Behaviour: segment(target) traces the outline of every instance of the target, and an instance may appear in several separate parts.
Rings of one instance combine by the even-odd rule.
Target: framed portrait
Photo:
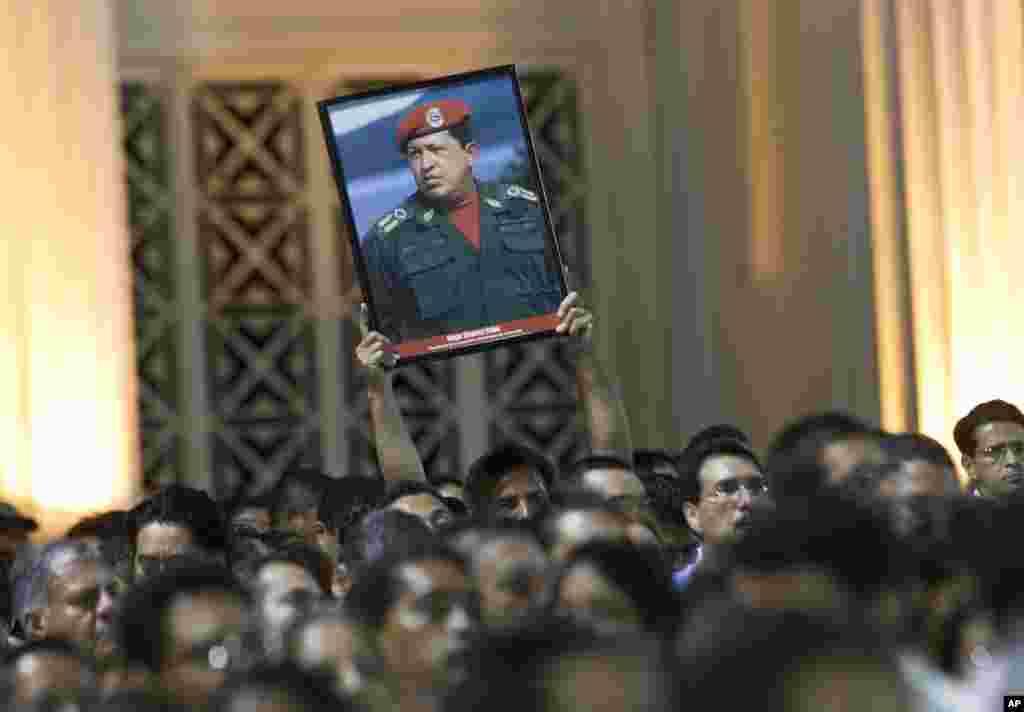
[[[400,365],[422,359],[445,357],[553,335],[558,322],[556,310],[567,293],[564,264],[554,231],[514,66],[510,65],[321,101],[318,110],[352,242],[353,252],[369,314],[370,327],[391,339]]]

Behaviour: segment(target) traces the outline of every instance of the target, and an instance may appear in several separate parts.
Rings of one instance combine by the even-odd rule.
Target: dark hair
[[[633,466],[624,458],[613,453],[594,453],[577,459],[567,470],[563,471],[562,481],[568,484],[577,485],[581,482],[587,472],[597,469],[609,469],[626,470],[633,473]]]
[[[290,564],[303,569],[316,581],[324,595],[330,596],[332,591],[333,573],[333,567],[331,561],[320,549],[301,543],[294,543],[261,558],[253,564],[252,571],[257,576],[264,567],[274,564]]]
[[[827,446],[835,442],[855,438],[879,436],[880,432],[854,416],[840,412],[825,412],[804,417],[789,423],[775,436],[769,448],[765,463],[765,468],[772,482],[773,496],[810,496],[828,483],[829,473],[822,461],[822,454]]]
[[[271,492],[271,514],[275,521],[283,514],[299,511],[313,511],[318,512],[322,501],[332,482],[332,478],[318,469],[310,467],[301,467],[296,469],[285,471],[278,480]]]
[[[680,477],[675,477],[660,473],[648,473],[641,476],[652,510],[659,520],[671,526],[682,527],[687,526],[684,510],[686,500],[684,486]]]
[[[399,510],[379,510],[370,513],[363,520],[349,528],[342,544],[342,553],[346,563],[355,569],[354,573],[372,563],[388,556],[397,556],[409,554],[433,546],[435,538],[433,532],[420,518]]]
[[[695,501],[699,499],[701,492],[700,471],[704,463],[710,458],[720,456],[733,456],[746,459],[762,470],[760,461],[752,449],[745,443],[739,440],[728,438],[706,440],[684,452],[680,460],[680,488],[684,501]]]
[[[1012,422],[1024,426],[1024,414],[1016,406],[1001,400],[992,400],[977,405],[963,418],[956,423],[954,430],[954,440],[963,455],[973,456],[977,447],[975,432],[978,426],[994,422]]]
[[[80,520],[67,531],[65,538],[74,539],[96,538],[99,542],[101,553],[109,565],[116,566],[120,563],[130,562],[134,549],[136,529],[134,518],[128,511],[111,511],[85,517]]]
[[[345,611],[353,617],[356,623],[366,626],[368,630],[377,631],[382,627],[388,611],[394,606],[401,594],[404,585],[397,572],[402,566],[427,561],[443,561],[452,563],[468,576],[470,570],[465,558],[450,547],[439,542],[410,554],[386,557],[373,563],[357,577],[354,585],[345,598]]]
[[[937,441],[921,433],[904,433],[886,436],[882,441],[883,452],[890,458],[899,462],[906,462],[919,461],[940,467],[945,467],[955,471],[954,462],[944,447]]]
[[[721,619],[713,634],[706,636],[684,653],[680,672],[684,685],[683,696],[692,699],[714,699],[717,708],[730,710],[753,709],[775,712],[796,709],[793,695],[798,692],[802,674],[815,674],[817,663],[832,661],[840,664],[863,661],[885,671],[901,695],[907,694],[895,657],[869,628],[835,620],[825,616],[800,611],[746,610],[740,609]],[[743,671],[743,683],[737,684],[736,671]],[[909,701],[905,698],[897,700],[904,708]]]
[[[244,588],[223,567],[203,565],[172,569],[144,581],[129,592],[124,599],[116,625],[121,650],[129,662],[141,665],[155,672],[161,669],[167,633],[167,614],[174,601],[182,596],[215,592],[235,596],[246,605],[250,599]]]
[[[726,439],[737,440],[751,446],[751,441],[748,435],[738,427],[730,424],[715,424],[704,428],[700,430],[691,437],[684,450],[684,453],[707,442],[722,439]]]
[[[584,564],[591,564],[614,585],[627,594],[641,616],[646,630],[652,633],[673,633],[677,624],[680,608],[679,601],[673,590],[670,573],[660,553],[648,547],[639,547],[627,544],[603,541],[594,541],[585,544],[574,551],[563,565],[556,579],[553,597],[556,601],[564,579],[575,567]]]
[[[754,509],[747,534],[733,545],[734,564],[739,567],[762,572],[774,572],[809,567],[829,572],[851,593],[862,601],[870,601],[888,586],[906,581],[907,572],[913,570],[914,560],[910,549],[903,545],[892,530],[889,519],[881,508],[835,491],[824,490],[813,497],[804,499],[785,499],[772,508]]]
[[[290,706],[310,712],[344,712],[355,709],[351,702],[334,693],[331,678],[326,675],[304,671],[292,663],[259,665],[229,677],[223,688],[217,692],[211,706],[212,712],[230,712],[235,698],[250,691],[260,691],[261,697],[279,700],[283,697]]]
[[[143,503],[133,511],[137,531],[154,522],[173,524],[185,527],[191,534],[195,545],[209,552],[224,550],[226,543],[226,528],[218,506],[206,493],[200,490],[180,485],[170,485]]]
[[[527,466],[538,474],[549,493],[556,482],[555,468],[544,456],[525,446],[513,443],[508,443],[493,450],[477,459],[470,467],[465,484],[465,489],[470,506],[475,514],[486,514],[489,510],[490,500],[498,481],[516,467]]]
[[[642,480],[651,475],[661,475],[678,478],[679,474],[678,461],[679,453],[674,453],[665,449],[635,449],[633,455],[634,471]]]
[[[318,512],[318,518],[329,529],[338,533],[339,538],[343,536],[345,530],[371,511],[381,506],[386,490],[386,482],[380,478],[352,475],[333,480],[322,499]]]

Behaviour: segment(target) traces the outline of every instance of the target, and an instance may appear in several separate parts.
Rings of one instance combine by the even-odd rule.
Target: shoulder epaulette
[[[514,184],[508,186],[505,191],[505,196],[508,198],[515,198],[524,199],[536,203],[540,201],[537,194],[523,187]]]
[[[408,218],[410,214],[408,210],[403,207],[399,206],[375,222],[377,229],[380,234],[388,234]]]

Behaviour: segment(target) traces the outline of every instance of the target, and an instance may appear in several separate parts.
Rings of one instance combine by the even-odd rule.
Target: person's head
[[[399,481],[389,485],[383,504],[384,508],[400,511],[420,518],[427,526],[436,531],[452,521],[453,516],[442,495],[433,487],[422,482],[410,481]]]
[[[410,555],[435,545],[435,534],[420,517],[395,509],[386,509],[372,512],[348,529],[342,548],[342,558],[346,568],[342,588],[346,594],[355,579],[359,577],[366,568],[375,562],[385,558]]]
[[[229,671],[243,663],[246,652],[242,642],[247,629],[249,597],[244,588],[222,567],[201,566],[176,568],[149,578],[128,594],[121,609],[118,626],[120,645],[127,664],[149,671],[164,690],[184,704],[202,706],[223,683]]]
[[[232,504],[227,518],[229,529],[233,531],[237,527],[263,532],[269,531],[273,526],[273,507],[268,497],[246,497]]]
[[[675,478],[679,478],[678,463],[678,454],[662,449],[647,449],[636,449],[633,454],[633,470],[641,480],[645,480],[648,476],[659,475]]]
[[[77,540],[60,539],[44,546],[32,564],[27,583],[27,605],[24,611],[24,629],[29,639],[61,638],[69,641],[88,653],[109,654],[117,589],[113,584],[112,575],[96,544]]]
[[[550,559],[555,562],[565,561],[577,549],[591,542],[604,541],[624,543],[629,541],[630,520],[619,508],[593,493],[575,493],[561,496],[561,506],[543,521],[541,527],[542,538]]]
[[[867,628],[800,611],[746,611],[723,618],[714,634],[705,637],[700,646],[683,654],[681,677],[686,681],[684,694],[687,699],[715,700],[716,709],[756,709],[768,712],[808,712],[825,708],[838,712],[852,712],[869,709],[890,712],[911,709],[911,693],[894,653]],[[742,672],[742,682],[737,681],[737,672]]]
[[[5,662],[5,667],[12,680],[15,704],[27,706],[34,705],[33,709],[45,709],[44,705],[54,705],[53,709],[58,709],[60,704],[79,704],[90,699],[95,691],[95,671],[86,657],[68,641],[60,639],[44,639],[31,642],[11,652]]]
[[[634,472],[630,463],[620,457],[613,455],[594,454],[581,458],[574,463],[567,478],[569,482],[586,491],[592,492],[608,500],[623,496],[631,496],[642,497],[646,495],[645,489],[640,479]]]
[[[685,515],[685,506],[684,485],[680,476],[671,476],[660,473],[650,473],[642,476],[650,507],[657,519],[659,528],[664,538],[664,545],[668,551],[678,553],[686,549],[693,539]]]
[[[327,492],[332,486],[332,478],[316,469],[305,467],[284,472],[273,489],[271,513],[274,527],[279,530],[290,532],[310,545],[319,547],[330,556],[336,556],[336,551],[331,550],[326,526],[320,519],[320,505]]]
[[[216,696],[211,706],[211,712],[346,712],[354,708],[347,699],[336,694],[327,676],[304,671],[290,662],[285,664],[262,665],[232,675]]]
[[[134,519],[130,513],[121,511],[112,511],[86,517],[71,527],[65,535],[66,539],[75,539],[95,542],[114,576],[114,583],[120,593],[126,590],[133,578],[133,550],[136,532]]]
[[[554,586],[553,602],[558,612],[571,618],[576,624],[602,634],[633,632],[670,633],[674,628],[679,611],[678,601],[673,593],[669,573],[658,553],[649,548],[609,542],[592,542],[575,551],[564,564]]]
[[[341,550],[349,530],[364,517],[380,505],[386,493],[386,485],[384,480],[380,478],[351,475],[332,480],[321,501],[319,509],[319,520],[325,525],[326,533],[334,542],[334,548],[338,551],[335,564],[337,568],[333,590],[334,596],[342,596],[347,591],[346,587],[350,581],[350,573]]]
[[[403,689],[424,691],[442,689],[464,665],[470,635],[479,624],[478,596],[465,560],[451,548],[439,546],[415,555],[378,561],[359,577],[346,599],[346,612],[368,631],[373,646],[390,674]]]
[[[767,494],[768,486],[757,456],[742,442],[728,439],[707,441],[688,452],[681,463],[682,482],[686,499],[684,510],[687,522],[693,532],[706,544],[714,546],[736,539],[748,523],[754,504]]]
[[[550,492],[555,480],[555,468],[540,454],[524,446],[507,443],[476,460],[469,470],[465,488],[474,515],[490,519],[537,520],[545,514],[550,504]]]
[[[914,582],[914,559],[909,548],[898,539],[885,513],[871,503],[848,496],[838,491],[825,491],[812,498],[783,500],[774,509],[760,508],[752,517],[747,534],[732,547],[731,580],[737,596],[751,607],[841,611],[857,615],[897,633],[904,622],[898,619],[906,591]]]
[[[312,608],[314,604],[330,595],[333,578],[333,567],[324,554],[317,549],[300,544],[269,555],[258,562],[254,567],[254,577],[251,587],[254,596],[265,652],[271,659],[280,660],[284,657],[285,636],[289,626]]]
[[[841,485],[856,466],[864,464],[880,464],[885,460],[881,448],[882,433],[854,416],[840,412],[826,412],[800,418],[786,425],[775,437],[769,447],[765,467],[771,481],[775,498],[811,495],[823,487]]]
[[[933,439],[920,433],[904,433],[885,437],[883,441],[883,450],[889,460],[898,468],[894,475],[884,478],[879,485],[879,494],[886,498],[923,496],[940,497],[954,495],[960,491],[954,463],[944,447]]]
[[[178,566],[223,561],[226,541],[226,529],[218,506],[205,492],[185,486],[170,485],[135,509],[136,528],[134,577],[138,580],[143,580],[161,571]]]
[[[749,436],[742,429],[730,424],[715,424],[701,429],[692,436],[685,447],[684,452],[691,450],[708,442],[717,440],[726,439],[736,440],[741,442],[752,448],[752,444]]]
[[[470,556],[474,574],[479,586],[483,622],[492,627],[502,627],[519,623],[535,613],[542,601],[548,562],[544,549],[532,529],[521,525],[506,524],[479,530],[479,539]]]
[[[359,626],[340,610],[332,606],[313,610],[298,620],[288,631],[288,658],[302,669],[329,677],[335,689],[340,693],[354,695],[362,691],[366,683],[364,667],[368,654],[365,643],[365,636]]]
[[[466,103],[458,100],[440,100],[421,104],[404,116],[396,132],[399,149],[406,158],[420,194],[429,200],[445,203],[456,202],[473,191],[473,165],[479,154],[479,146],[474,142],[470,125],[471,109]]]
[[[982,496],[1002,497],[1018,490],[1024,482],[1024,415],[1016,406],[1000,400],[992,400],[978,405],[956,424],[954,431],[954,439],[961,453],[961,462],[968,476],[970,486]]]

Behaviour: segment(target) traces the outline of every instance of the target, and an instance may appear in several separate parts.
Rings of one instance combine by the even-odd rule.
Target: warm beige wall
[[[675,372],[680,428],[685,432],[717,418],[734,419],[763,444],[786,419],[815,410],[843,408],[877,422],[879,410],[874,337],[858,0],[764,3],[759,0],[714,1],[686,3],[679,25],[688,92],[682,123],[688,132],[687,184],[681,187],[700,219],[690,221],[691,238],[715,243],[703,265],[713,276],[706,276],[705,305],[716,317],[703,333],[691,332],[693,344],[705,346],[703,363],[691,360]],[[676,363],[689,357],[677,334]],[[706,398],[687,403],[682,396],[689,392],[703,393]],[[712,366],[703,372],[690,370],[705,364]]]
[[[361,3],[356,15],[349,4],[319,0],[176,3],[173,11],[157,0],[123,0],[122,56],[127,63],[172,58],[192,77],[249,78],[267,75],[306,83],[312,95],[345,74],[443,73],[506,62],[560,66],[579,80],[592,242],[593,303],[603,324],[599,348],[622,376],[637,445],[675,447],[697,427],[726,418],[751,430],[760,444],[786,419],[805,411],[839,407],[877,421],[879,411],[873,323],[858,0],[795,0],[783,3],[741,0],[580,0],[573,2],[448,0],[430,4],[401,0]]]

